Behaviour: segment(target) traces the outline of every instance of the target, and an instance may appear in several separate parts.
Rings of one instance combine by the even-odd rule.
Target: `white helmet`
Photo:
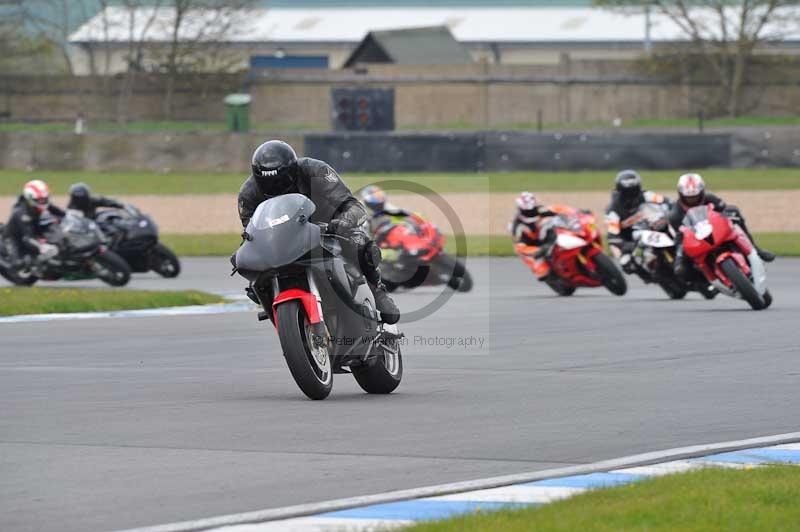
[[[705,184],[703,179],[699,174],[693,173],[688,173],[681,176],[678,181],[677,190],[680,202],[685,206],[691,208],[702,204],[705,199]]]
[[[50,193],[48,185],[44,181],[38,180],[31,180],[24,185],[22,195],[24,200],[28,205],[29,207],[33,208],[40,213],[43,213],[49,206]]]
[[[538,206],[538,202],[536,197],[533,193],[525,191],[520,194],[515,200],[518,211],[524,214],[532,212]]]

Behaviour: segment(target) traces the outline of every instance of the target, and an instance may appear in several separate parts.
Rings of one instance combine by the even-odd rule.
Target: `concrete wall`
[[[264,71],[247,78],[243,75],[189,76],[178,79],[173,118],[183,120],[221,120],[225,114],[222,99],[226,93],[248,89],[253,96],[252,115],[253,122],[294,124],[317,129],[329,127],[331,118],[330,89],[349,87],[395,88],[395,118],[397,126],[404,129],[454,125],[482,128],[506,127],[516,124],[535,124],[540,111],[545,124],[609,123],[614,117],[625,120],[694,117],[699,109],[709,109],[716,90],[709,84],[690,85],[657,80],[642,75],[632,61],[581,61],[564,59],[556,65],[496,65],[424,66],[372,65],[366,70]],[[72,120],[80,110],[91,119],[114,119],[120,108],[124,78],[83,78],[13,77],[0,79],[0,114],[5,112],[11,120]],[[795,116],[800,106],[800,70],[790,71],[772,84],[746,87],[745,98],[749,114],[765,116]],[[134,120],[163,120],[164,78],[142,74],[137,78],[132,97],[126,106],[128,118]]]
[[[626,167],[648,168],[789,166],[800,166],[800,128],[785,128],[718,135],[648,135],[634,132],[605,134],[537,134],[516,131],[438,134],[407,133],[375,135],[335,133],[305,135],[279,132],[252,134],[202,133],[163,134],[99,134],[77,135],[65,133],[0,133],[0,169],[101,170],[195,171],[200,172],[226,171],[247,172],[252,151],[267,138],[281,138],[292,144],[300,154],[326,159],[343,171],[487,171],[593,169]]]

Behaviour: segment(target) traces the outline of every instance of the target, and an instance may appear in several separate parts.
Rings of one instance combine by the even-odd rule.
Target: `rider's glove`
[[[39,243],[39,251],[40,259],[45,260],[55,257],[58,253],[58,247],[52,244],[48,243]]]

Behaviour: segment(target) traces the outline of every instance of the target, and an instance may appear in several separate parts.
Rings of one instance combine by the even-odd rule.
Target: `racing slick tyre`
[[[576,286],[567,285],[560,279],[553,276],[549,276],[544,282],[555,292],[561,296],[569,296],[573,295],[576,290]]]
[[[437,258],[438,267],[445,273],[450,275],[446,282],[451,289],[461,292],[467,292],[471,290],[473,286],[473,281],[471,276],[462,262],[455,258],[445,253],[441,253]]]
[[[761,310],[766,308],[764,299],[760,295],[751,281],[740,269],[737,263],[732,258],[728,258],[721,262],[720,268],[733,285],[742,298],[746,300],[753,310]]]
[[[603,253],[598,253],[593,257],[597,270],[600,275],[602,283],[613,295],[623,296],[627,291],[627,285],[623,275],[612,259]]]
[[[284,356],[290,371],[297,385],[306,396],[313,400],[323,400],[331,393],[333,374],[328,346],[314,347],[312,328],[309,323],[303,307],[298,300],[290,300],[278,305],[277,310],[278,333]]]
[[[18,271],[12,270],[8,270],[4,267],[0,267],[0,275],[13,284],[17,286],[31,286],[38,281],[38,277],[30,273],[21,273]]]
[[[131,275],[131,271],[130,267],[124,259],[112,251],[106,250],[105,252],[94,257],[92,265],[92,271],[97,278],[110,285],[116,287],[120,287],[125,285],[130,281]]]
[[[403,372],[403,364],[399,340],[392,340],[389,345],[382,344],[380,348],[383,352],[374,359],[370,360],[368,365],[352,367],[353,376],[361,388],[366,392],[372,394],[388,394],[394,391],[400,384]]]
[[[149,268],[163,277],[168,278],[175,278],[181,273],[181,264],[174,252],[159,242],[151,251],[149,259]]]
[[[664,292],[668,295],[670,299],[675,300],[679,300],[684,298],[687,294],[687,289],[680,283],[676,280],[662,280],[659,284]]]
[[[764,309],[768,308],[771,306],[773,299],[771,294],[769,290],[766,290],[763,296],[764,304]]]

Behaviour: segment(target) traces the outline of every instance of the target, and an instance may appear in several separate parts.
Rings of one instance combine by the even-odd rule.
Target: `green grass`
[[[201,132],[206,131],[219,132],[226,131],[226,122],[206,121],[134,121],[125,123],[109,122],[96,122],[88,121],[85,127],[88,132],[154,133],[167,132]],[[47,122],[37,123],[15,122],[0,122],[0,133],[7,132],[13,133],[34,132],[54,133],[59,132],[74,132],[74,122]],[[301,124],[277,122],[251,123],[251,131],[274,131],[325,130],[326,126],[318,124]]]
[[[240,235],[234,234],[166,234],[161,237],[163,242],[176,252],[180,256],[228,256],[237,249],[241,241]],[[467,256],[515,256],[510,238],[505,235],[468,235],[466,241]],[[800,256],[800,233],[756,233],[755,238],[759,245],[782,256]],[[450,253],[456,253],[456,239],[451,236],[447,238],[445,249]]]
[[[657,532],[754,531],[797,530],[800,517],[800,468],[796,466],[768,466],[750,470],[707,468],[688,473],[666,476],[619,487],[596,490],[539,507],[472,514],[443,521],[426,523],[404,529],[409,532],[459,532],[467,530],[472,532],[573,531],[644,531]]]
[[[201,173],[179,172],[166,174],[151,172],[47,171],[0,170],[0,195],[18,195],[25,182],[34,178],[43,179],[49,183],[54,193],[64,195],[75,181],[85,181],[100,193],[110,195],[143,194],[161,194],[166,195],[236,193],[246,176],[244,173]],[[368,184],[389,180],[400,180],[423,185],[439,193],[460,192],[518,192],[522,190],[543,191],[607,191],[612,188],[615,171],[586,171],[582,172],[521,172],[474,174],[464,173],[399,173],[347,174],[343,177],[352,190],[356,190]],[[712,190],[738,190],[800,189],[800,168],[779,169],[709,169],[702,172]],[[673,190],[680,171],[642,171],[646,187],[659,190]]]
[[[0,316],[38,314],[128,310],[180,306],[211,304],[225,302],[221,297],[198,291],[146,291],[110,289],[46,288],[32,287],[0,287]]]

